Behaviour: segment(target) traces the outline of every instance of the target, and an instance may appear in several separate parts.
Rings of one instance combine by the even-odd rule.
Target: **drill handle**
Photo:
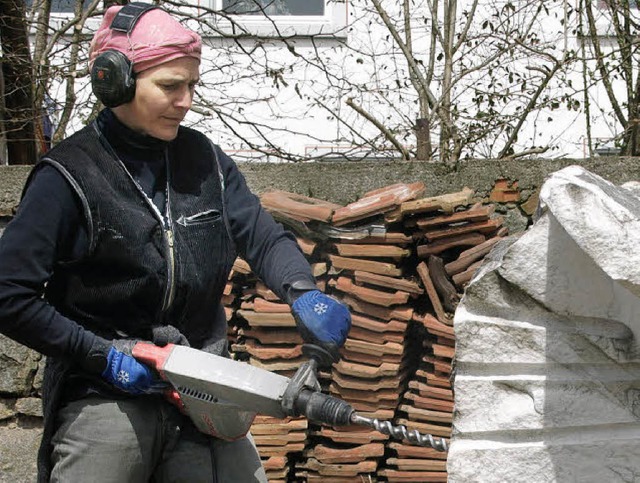
[[[333,355],[326,349],[320,346],[315,344],[305,343],[302,347],[302,353],[312,361],[316,362],[317,368],[324,369],[329,369],[333,363],[337,361]]]

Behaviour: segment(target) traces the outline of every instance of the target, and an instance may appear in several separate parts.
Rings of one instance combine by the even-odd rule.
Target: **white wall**
[[[190,113],[188,122],[207,132],[213,140],[238,158],[271,159],[263,154],[254,154],[257,148],[263,151],[282,149],[304,158],[368,143],[352,151],[353,156],[377,150],[384,154],[399,154],[371,123],[347,106],[346,99],[351,98],[392,130],[403,145],[410,149],[416,146],[411,126],[419,115],[416,92],[409,80],[409,70],[406,62],[372,8],[370,0],[350,0],[333,6],[347,15],[344,28],[337,22],[338,38],[295,38],[286,42],[295,50],[294,54],[280,41],[266,39],[238,41],[205,34],[202,70],[203,85],[197,89],[198,114]],[[586,131],[583,105],[581,63],[562,69],[547,88],[547,96],[560,99],[557,109],[544,109],[529,116],[518,139],[516,151],[543,146],[551,147],[544,157],[580,157],[584,156]],[[541,53],[515,48],[511,57],[503,57],[493,71],[509,66],[511,72],[529,76],[537,68],[551,65],[551,58],[559,59],[579,46],[573,30],[575,17],[565,18],[569,0],[544,1],[549,12],[529,25],[536,2],[516,1],[517,13],[510,18],[509,29],[530,29],[535,35],[526,37],[524,43],[539,49]],[[459,125],[463,135],[483,125],[476,117],[478,110],[487,108],[475,104],[475,90],[498,89],[488,74],[489,65],[473,72],[485,57],[495,51],[496,40],[488,37],[474,45],[462,46],[454,62],[454,75],[462,75],[462,80],[454,86],[452,96],[461,114]],[[599,109],[592,108],[592,125],[595,137],[610,138],[620,129],[609,114],[610,108],[602,89],[589,88],[589,98]],[[415,58],[426,64],[428,60],[429,11],[425,0],[416,1],[412,18]],[[517,113],[528,100],[529,94],[521,89],[522,80],[504,78],[499,89],[509,88],[510,98],[493,106],[495,110],[505,115]],[[462,154],[477,157],[495,157],[504,143],[505,133],[501,131],[478,140]],[[481,0],[470,35],[485,35],[484,20],[496,21],[493,10],[510,2],[500,0]],[[384,0],[383,4],[397,21],[400,1]],[[441,96],[440,68],[430,86],[437,99]],[[74,119],[78,126],[87,115],[84,108]],[[579,108],[567,109],[568,99],[580,101]],[[466,0],[459,2],[458,15],[463,20],[463,6]],[[78,94],[87,98],[86,85]],[[61,87],[55,95],[63,99]],[[532,80],[528,88],[536,87]]]

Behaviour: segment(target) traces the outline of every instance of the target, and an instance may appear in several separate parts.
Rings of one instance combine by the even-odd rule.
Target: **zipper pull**
[[[174,235],[172,230],[168,228],[167,233],[167,237],[169,245],[172,249],[174,246]]]

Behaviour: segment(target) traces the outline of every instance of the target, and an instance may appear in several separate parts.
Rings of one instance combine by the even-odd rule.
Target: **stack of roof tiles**
[[[444,438],[450,438],[453,407],[453,395],[450,380],[455,342],[451,317],[463,289],[489,250],[506,231],[491,205],[471,204],[472,191],[468,189],[442,196],[425,198],[423,183],[396,184],[368,193],[351,205],[345,206],[281,191],[266,192],[261,198],[264,207],[298,236],[298,242],[313,267],[319,287],[349,305],[354,324],[342,352],[342,358],[329,373],[320,374],[323,390],[348,401],[361,415],[386,420]],[[280,420],[258,417],[252,429],[271,481],[318,481],[338,483],[362,479],[369,481],[412,482],[446,481],[446,454],[393,440],[379,432],[360,427],[330,428],[295,419]],[[236,339],[232,345],[236,357],[290,377],[303,360],[301,345],[290,310],[238,261],[234,269],[242,273],[240,297],[233,321]]]

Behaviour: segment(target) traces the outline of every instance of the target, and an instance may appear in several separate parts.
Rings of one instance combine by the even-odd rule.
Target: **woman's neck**
[[[112,147],[119,153],[128,158],[136,158],[142,161],[149,161],[155,159],[163,159],[163,157],[158,155],[163,154],[169,142],[152,137],[133,130],[122,122],[113,111],[107,108],[100,112],[97,119],[97,123],[101,132]]]

